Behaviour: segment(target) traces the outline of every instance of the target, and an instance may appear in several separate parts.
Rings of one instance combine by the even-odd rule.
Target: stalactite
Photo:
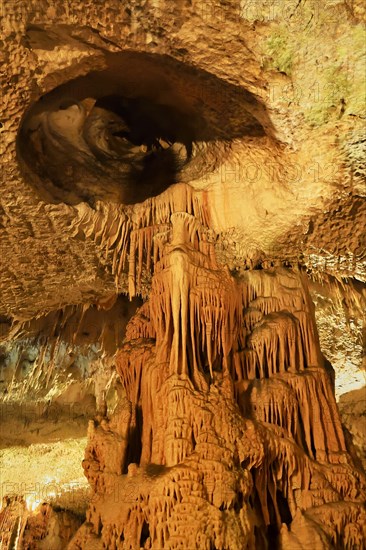
[[[100,249],[106,259],[110,251],[112,255],[112,271],[115,276],[117,289],[119,288],[119,281],[122,271],[126,265],[129,240],[132,227],[131,221],[128,215],[120,206],[98,203],[98,209],[94,212],[83,203],[75,207],[77,214],[73,225],[75,237],[81,232],[87,237],[91,238]]]
[[[312,445],[316,450],[316,458],[321,461],[326,460],[330,460],[340,452],[344,452],[346,450],[343,432],[341,426],[339,414],[336,407],[334,398],[331,393],[330,383],[326,373],[321,367],[307,368],[300,376],[287,375],[286,381],[294,388],[300,407],[300,411],[304,426],[305,436],[309,454],[312,455]]]

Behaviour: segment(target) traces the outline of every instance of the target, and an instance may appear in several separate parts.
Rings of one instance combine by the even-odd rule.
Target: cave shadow
[[[186,167],[193,167],[198,155],[203,155],[203,162],[196,162],[198,172],[192,176],[202,177],[205,152],[211,144],[243,138],[258,139],[275,134],[264,105],[260,99],[242,87],[231,84],[206,71],[198,69],[164,55],[126,51],[117,53],[104,53],[105,69],[92,71],[62,84],[38,99],[25,113],[18,132],[17,147],[18,162],[26,179],[42,199],[48,202],[74,204],[84,201],[106,200],[122,204],[133,204],[159,194],[172,184],[181,181]],[[194,143],[201,144],[198,154]],[[206,161],[205,170],[211,170]]]

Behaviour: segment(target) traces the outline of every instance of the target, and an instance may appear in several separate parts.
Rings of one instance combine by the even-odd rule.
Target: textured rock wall
[[[363,460],[362,389],[340,400],[343,421],[354,437],[342,429],[333,394],[330,361],[334,366],[337,397],[350,387],[351,377],[360,387],[363,382],[365,265],[364,74],[365,8],[360,0],[291,0],[287,2],[155,1],[109,2],[4,1],[1,33],[2,57],[0,240],[1,263],[0,282],[1,391],[6,445],[52,437],[80,437],[91,414],[84,467],[93,495],[85,522],[70,543],[69,548],[306,548],[363,548],[364,480],[357,455]],[[1,544],[40,548],[64,548],[84,518],[68,519],[54,504],[35,511],[25,506],[21,494],[3,504],[7,526]],[[55,418],[66,425],[52,433]],[[33,417],[23,422],[24,406]]]

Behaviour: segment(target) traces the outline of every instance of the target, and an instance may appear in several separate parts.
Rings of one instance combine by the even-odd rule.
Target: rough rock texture
[[[365,397],[364,388],[345,393],[340,397],[339,408],[345,428],[353,437],[352,439],[357,455],[362,460],[364,471],[366,464],[365,458],[366,454],[365,444],[366,438],[365,405]]]
[[[41,505],[36,513],[32,513],[32,509],[27,508],[26,502],[19,498],[5,498],[0,516],[0,521],[2,536],[2,547],[7,548],[26,548],[30,550],[45,549],[61,550],[65,548],[73,533],[81,523],[80,518],[68,512],[55,509],[50,504],[45,504]]]
[[[83,548],[100,540],[99,548],[260,548],[278,544],[285,549],[308,544],[310,524],[318,546],[324,548],[362,546],[365,534],[362,504],[365,494],[364,478],[348,454],[330,380],[324,368],[314,327],[313,309],[301,274],[289,269],[250,270],[235,278],[216,263],[213,248],[198,218],[183,211],[171,214],[172,232],[155,267],[150,298],[132,319],[127,329],[126,342],[116,358],[117,367],[126,395],[110,418],[100,417],[90,423],[88,445],[83,466],[94,491],[86,523],[68,546],[72,549]],[[337,521],[331,518],[336,509]]]
[[[86,2],[3,0],[1,36],[1,85],[0,303],[1,441],[2,548],[96,549],[103,548],[232,548],[363,548],[365,539],[364,404],[366,267],[365,104],[365,7],[360,0],[241,1],[153,0]],[[68,491],[74,473],[53,479],[61,493],[26,500],[37,482],[44,484],[50,472],[29,475],[31,486],[23,489],[8,465],[13,452],[26,465],[30,455],[45,452],[53,443],[78,452],[87,429],[88,442],[82,465],[92,493],[89,503]]]

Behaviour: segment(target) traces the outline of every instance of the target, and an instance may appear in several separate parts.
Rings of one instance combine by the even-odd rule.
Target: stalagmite
[[[214,240],[205,225],[203,211],[182,186],[175,186],[160,207],[160,198],[151,200],[151,207],[144,210],[144,223],[130,233],[128,267],[129,286],[132,297],[141,287],[143,270],[150,271],[153,280],[149,298],[130,320],[125,341],[116,356],[116,368],[127,398],[111,419],[101,417],[91,424],[84,468],[95,492],[88,516],[88,527],[80,529],[69,546],[70,550],[82,548],[95,538],[107,548],[249,548],[270,547],[273,532],[284,548],[301,546],[306,522],[311,521],[315,543],[322,546],[343,536],[345,548],[362,540],[362,523],[358,515],[365,490],[364,480],[347,451],[330,381],[322,363],[305,279],[294,269],[247,271],[235,278],[215,260]],[[329,506],[338,506],[337,522],[329,519]],[[349,529],[338,527],[347,524],[351,509],[358,510]],[[315,507],[324,507],[324,513],[314,513]]]

